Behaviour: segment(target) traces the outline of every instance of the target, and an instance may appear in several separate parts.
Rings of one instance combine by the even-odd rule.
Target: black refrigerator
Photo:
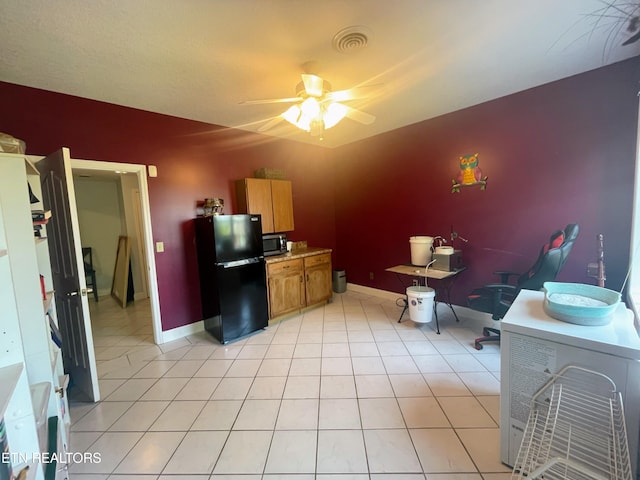
[[[199,217],[195,219],[195,234],[200,283],[202,310],[205,329],[223,344],[238,339],[268,326],[268,309],[265,265],[263,252],[261,219],[260,215],[239,214]]]

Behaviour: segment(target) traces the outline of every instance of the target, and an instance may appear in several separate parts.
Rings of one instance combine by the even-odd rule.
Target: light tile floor
[[[71,452],[100,452],[101,463],[78,463],[69,467],[72,480],[139,479],[147,480],[502,480],[510,478],[509,469],[499,462],[499,346],[487,345],[480,353],[473,348],[473,339],[480,333],[469,320],[456,323],[448,311],[441,310],[441,335],[437,335],[430,324],[416,324],[407,318],[397,324],[401,309],[391,300],[350,292],[334,295],[334,302],[276,323],[249,338],[223,346],[205,332],[157,347],[153,342],[148,301],[138,301],[123,310],[108,297],[91,304],[92,320],[102,399],[98,404],[71,403]]]

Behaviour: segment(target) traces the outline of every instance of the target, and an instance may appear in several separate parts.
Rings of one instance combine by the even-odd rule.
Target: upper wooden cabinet
[[[236,190],[238,213],[260,214],[262,218],[262,233],[284,232],[294,230],[294,225],[292,191],[292,183],[288,180],[280,180],[253,178],[247,178],[236,181]]]
[[[271,184],[271,189],[273,209],[274,232],[294,231],[293,201],[292,196],[292,185],[291,181],[285,180],[270,180]]]

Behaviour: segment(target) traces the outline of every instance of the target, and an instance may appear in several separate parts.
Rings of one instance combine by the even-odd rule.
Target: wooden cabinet
[[[299,311],[303,308],[327,301],[332,298],[332,286],[331,253],[319,253],[267,264],[267,272],[269,311],[269,318],[272,319],[288,313]]]
[[[272,318],[303,308],[305,304],[304,264],[302,259],[294,259],[287,261],[279,262],[267,265],[267,273],[269,297],[269,317]]]
[[[261,214],[262,218],[262,227],[263,233],[294,231],[294,225],[292,191],[292,181],[254,178],[247,178],[236,181],[237,208],[239,213]]]
[[[1,153],[0,159],[0,298],[2,325],[0,332],[0,417],[4,417],[10,453],[22,453],[22,460],[35,454],[48,451],[46,428],[49,417],[58,417],[58,452],[64,452],[68,444],[69,424],[68,407],[65,390],[67,379],[63,372],[61,352],[51,339],[49,322],[57,323],[54,303],[51,270],[47,240],[35,238],[30,210],[43,208],[41,203],[30,203],[28,183],[37,198],[42,199],[38,172],[28,159],[21,155]],[[29,478],[44,479],[42,463],[30,463]],[[18,473],[22,465],[13,464],[14,474]]]
[[[283,180],[270,180],[271,186],[273,212],[274,232],[279,232],[294,231],[293,203],[292,190],[292,185],[291,181]]]
[[[332,297],[332,282],[331,255],[327,253],[306,257],[304,258],[305,272],[306,305],[313,305],[327,300]]]

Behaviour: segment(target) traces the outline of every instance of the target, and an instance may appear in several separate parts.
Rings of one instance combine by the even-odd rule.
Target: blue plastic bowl
[[[615,291],[589,284],[553,282],[544,282],[543,287],[545,294],[543,308],[548,315],[559,320],[579,325],[592,326],[606,325],[612,321],[613,314],[621,300],[621,294]]]

